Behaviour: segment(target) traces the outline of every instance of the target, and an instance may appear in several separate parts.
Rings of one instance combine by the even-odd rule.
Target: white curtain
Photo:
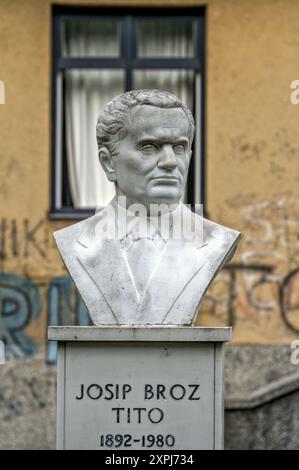
[[[192,110],[193,100],[193,82],[194,72],[187,70],[168,70],[136,70],[134,73],[134,88],[138,89],[143,88],[151,89],[152,88],[168,91],[174,94]]]
[[[63,35],[64,39],[63,44],[63,55],[72,57],[119,57],[120,51],[120,43],[119,39],[120,33],[120,24],[118,20],[105,21],[96,19],[98,20],[71,20],[64,23]]]
[[[65,103],[66,147],[70,189],[74,206],[78,208],[91,207],[102,207],[110,201],[115,193],[114,184],[109,182],[99,162],[98,157],[95,130],[97,118],[103,107],[110,99],[123,91],[124,77],[123,70],[84,70],[68,70],[65,75]],[[144,23],[140,28],[138,57],[189,57],[193,55],[192,31],[185,26],[174,22],[170,22],[162,25],[158,22]],[[65,31],[64,54],[74,56],[105,56],[116,57],[119,53],[116,23],[92,22],[82,22],[70,23]],[[155,88],[172,92],[182,99],[186,104],[192,107],[193,95],[193,71],[181,70],[135,70],[134,75],[134,89]]]
[[[138,49],[138,57],[143,58],[157,57],[162,58],[187,58],[194,57],[194,51],[193,30],[194,26],[192,22],[188,21],[161,21],[145,20],[140,22],[139,26]],[[153,88],[171,92],[181,99],[192,111],[193,107],[194,78],[194,71],[190,70],[136,70],[134,73],[134,88]],[[188,187],[186,184],[183,200],[186,203],[188,199]]]
[[[96,138],[96,124],[99,113],[112,97],[122,92],[122,72],[113,70],[71,70],[66,73],[66,101],[65,105],[66,121],[66,147],[70,189],[74,206],[78,208],[91,207],[101,207],[107,204],[115,194],[114,184],[109,182],[99,162]]]
[[[144,20],[139,23],[138,34],[138,57],[143,58],[148,58],[152,57],[161,58],[187,58],[194,57],[193,25],[192,21],[186,21]],[[134,88],[155,88],[174,93],[177,96],[192,109],[193,99],[193,84],[194,72],[189,70],[163,70],[136,70],[134,73]]]
[[[114,184],[108,181],[99,161],[96,139],[96,124],[98,116],[105,105],[111,98],[123,91],[123,72],[119,70],[80,70],[68,70],[65,75],[65,104],[66,148],[68,169],[70,190],[74,206],[78,208],[91,207],[101,207],[107,204],[113,197],[115,193]],[[103,22],[105,21],[78,21],[66,22],[64,30],[64,55],[78,57],[96,56],[105,57],[117,57],[119,53],[119,46],[118,35],[119,25],[117,21]]]

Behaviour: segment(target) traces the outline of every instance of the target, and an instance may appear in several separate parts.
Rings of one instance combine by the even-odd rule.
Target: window
[[[182,99],[192,110],[196,120],[197,130],[185,199],[190,203],[203,202],[204,190],[204,111],[204,9],[125,9],[71,8],[53,7],[53,112],[52,116],[53,150],[51,209],[50,216],[54,218],[82,218],[92,215],[95,209],[106,205],[114,194],[114,186],[108,182],[98,160],[95,130],[97,118],[104,105],[114,96],[128,90],[144,88],[156,88],[172,92]]]

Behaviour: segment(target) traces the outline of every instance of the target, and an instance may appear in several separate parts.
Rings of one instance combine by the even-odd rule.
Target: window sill
[[[66,209],[53,210],[49,211],[48,216],[49,220],[82,220],[92,216],[95,215],[95,209],[82,209],[64,208]]]

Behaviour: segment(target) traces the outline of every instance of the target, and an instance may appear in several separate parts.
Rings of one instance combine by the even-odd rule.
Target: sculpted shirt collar
[[[193,242],[197,246],[202,246],[208,244],[203,230],[203,217],[194,215],[181,201],[174,210],[157,217],[151,217],[150,222],[149,231],[146,236],[155,237],[162,239],[166,242],[172,240],[180,242]],[[105,239],[116,240],[123,240],[131,233],[136,224],[132,222],[134,215],[130,215],[128,221],[128,213],[125,208],[117,203],[117,196],[110,203],[93,217],[91,222],[85,225],[79,236],[77,241],[82,245],[86,247],[93,243],[92,240],[100,242]],[[187,227],[189,221],[196,222],[197,226],[191,230],[187,230],[188,237],[185,236],[186,231],[182,231],[182,226],[186,222]],[[140,238],[140,232],[135,229],[132,236],[136,239]],[[178,227],[181,234],[184,232],[183,236],[176,236]],[[117,221],[118,215],[120,216],[119,220],[121,221],[120,226]],[[142,228],[147,227],[143,222]]]
[[[137,216],[131,211],[122,206],[117,203],[117,198],[115,198],[111,201],[111,205],[114,207],[116,218],[116,228],[118,231],[118,237],[121,242],[129,236],[134,241],[142,238],[146,238],[154,240],[157,239],[161,239],[166,243],[171,236],[174,218],[181,212],[182,207],[182,203],[179,203],[173,210],[157,216],[151,215],[147,217],[143,216]]]

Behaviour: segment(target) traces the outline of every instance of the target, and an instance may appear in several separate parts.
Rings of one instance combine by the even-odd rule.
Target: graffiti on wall
[[[40,316],[42,311],[47,311],[48,321],[48,325],[70,325],[75,324],[85,326],[90,324],[89,317],[85,305],[74,287],[73,283],[69,277],[59,277],[50,281],[46,287],[40,287],[28,279],[13,275],[1,273],[0,278],[0,303],[1,307],[0,326],[0,338],[5,345],[5,353],[7,358],[12,357],[32,356],[37,350],[37,343],[26,331],[30,325],[33,325]],[[56,361],[56,342],[50,342],[47,348],[47,361],[51,363]]]
[[[33,223],[27,218],[21,220],[2,218],[0,221],[0,260],[5,260],[11,258],[27,258],[36,253],[41,259],[46,259],[49,247],[53,245],[53,239],[51,231],[47,224],[47,219],[43,218]]]
[[[245,321],[251,324],[266,315],[277,318],[287,332],[299,333],[299,200],[289,197],[283,197],[274,202],[260,201],[254,204],[239,204],[234,200],[235,208],[243,217],[242,232],[243,237],[238,254],[238,262],[232,262],[220,273],[207,293],[203,306],[206,311],[229,325],[237,325]],[[36,335],[36,330],[42,330],[47,346],[47,361],[53,364],[56,360],[56,342],[46,342],[46,325],[90,325],[90,320],[85,306],[69,276],[54,277],[42,282],[33,282],[28,272],[20,276],[3,272],[0,276],[0,340],[4,341],[7,357],[31,356],[36,353],[41,334]],[[21,257],[26,259],[34,255],[42,263],[53,256],[48,248],[54,248],[52,234],[44,219],[31,223],[26,219],[19,221],[2,219],[0,223],[0,261]],[[43,316],[47,314],[47,322]]]
[[[295,333],[299,333],[299,200],[288,197],[283,197],[274,202],[263,201],[255,204],[245,205],[239,209],[244,219],[243,237],[239,263],[233,262],[224,270],[218,276],[207,295],[206,307],[211,313],[220,317],[226,315],[227,324],[235,325],[242,314],[241,319],[252,320],[265,313],[276,314],[288,330]]]
[[[36,344],[29,336],[25,334],[26,327],[32,322],[39,317],[41,310],[41,304],[40,295],[37,287],[30,280],[24,279],[14,275],[4,274],[0,274],[0,302],[1,306],[0,327],[0,335],[1,339],[5,345],[6,350],[17,356],[24,354],[30,356],[34,354],[36,350]]]
[[[38,346],[38,340],[34,339],[31,331],[45,329],[46,323],[40,318],[46,313],[48,325],[70,325],[75,324],[84,326],[91,324],[85,305],[74,286],[69,276],[53,277],[44,274],[41,281],[35,282],[31,279],[32,271],[26,267],[26,260],[38,264],[39,270],[46,274],[53,259],[56,261],[57,250],[52,235],[53,229],[48,225],[46,217],[32,222],[29,218],[18,219],[1,218],[0,223],[0,270],[4,271],[0,275],[0,338],[5,345],[6,357],[30,357],[36,353]],[[3,267],[6,263],[15,260],[22,260],[21,269],[24,275],[7,274]],[[55,342],[47,343],[47,361],[51,363],[56,361],[57,348]],[[44,336],[46,342],[46,330]]]
[[[1,79],[0,81],[0,105],[5,103],[5,86],[3,81]]]

